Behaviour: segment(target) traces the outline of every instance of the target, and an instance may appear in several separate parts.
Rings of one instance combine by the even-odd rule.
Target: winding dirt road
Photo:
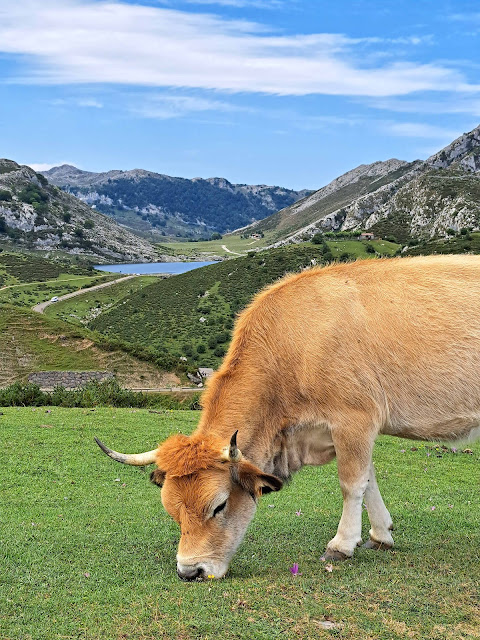
[[[104,283],[91,287],[78,290],[62,296],[59,296],[57,302],[60,302],[74,297],[80,295],[94,291],[100,289],[114,285],[114,284],[138,277],[137,273]],[[31,308],[32,310],[39,313],[43,313],[46,307],[57,303],[50,300],[45,302],[40,303]]]

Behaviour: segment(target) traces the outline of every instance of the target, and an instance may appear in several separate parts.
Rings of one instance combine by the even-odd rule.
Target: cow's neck
[[[238,428],[238,445],[245,457],[263,469],[270,464],[270,460],[275,454],[275,441],[280,431],[286,427],[288,422],[279,403],[275,401],[275,397],[272,393],[272,385],[258,378],[252,386],[249,376],[243,375],[241,370],[219,372],[211,382],[203,398],[204,407],[197,432],[214,434],[227,442]]]
[[[264,378],[257,370],[255,381],[240,368],[231,370],[222,369],[214,377],[204,395],[203,402],[204,408],[197,432],[214,434],[228,443],[233,433],[238,429],[238,444],[244,456],[263,470],[285,479],[305,465],[323,465],[336,457],[329,428],[319,415],[314,416],[302,405],[291,404],[288,411],[282,404],[282,398],[288,397],[288,390],[281,385],[292,385],[292,381],[278,377],[274,380]]]

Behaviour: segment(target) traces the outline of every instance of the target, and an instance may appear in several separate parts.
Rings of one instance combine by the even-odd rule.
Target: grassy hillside
[[[416,443],[384,437],[377,442],[373,456],[380,488],[394,519],[396,547],[390,552],[357,549],[354,559],[328,567],[318,559],[335,531],[342,508],[335,464],[303,468],[284,489],[260,499],[257,513],[224,580],[185,584],[176,577],[175,558],[180,530],[162,509],[158,488],[150,484],[146,470],[117,464],[103,455],[93,441],[94,434],[119,451],[145,451],[174,432],[190,433],[198,419],[198,412],[175,411],[159,415],[144,410],[112,409],[52,409],[47,415],[44,409],[2,408],[2,462],[0,466],[2,565],[0,577],[0,636],[6,640],[295,640],[327,639],[362,640],[472,640],[479,635],[478,604],[480,529],[480,494],[478,490],[479,445],[470,455]],[[300,573],[294,577],[288,569],[298,562]],[[364,517],[363,536],[368,538],[368,524]]]
[[[225,353],[236,314],[244,307],[259,290],[289,272],[297,272],[314,264],[322,264],[327,254],[330,260],[335,249],[339,256],[367,257],[367,244],[356,241],[341,241],[337,248],[334,241],[325,245],[294,245],[257,253],[252,252],[246,256],[216,264],[154,283],[124,299],[121,304],[94,319],[89,326],[108,335],[149,347],[158,352],[180,357],[187,357],[192,364],[207,366],[217,366]],[[382,250],[386,253],[396,250],[397,245],[385,242]],[[358,253],[346,253],[349,249]]]
[[[0,303],[7,303],[30,307],[39,302],[46,301],[54,296],[58,296],[114,279],[119,276],[99,272],[84,264],[74,265],[68,262],[57,260],[50,260],[29,254],[7,253],[0,253]]]
[[[148,285],[158,281],[158,276],[141,276],[135,278],[126,280],[103,289],[85,293],[70,299],[59,302],[45,308],[45,314],[49,317],[67,321],[74,324],[82,325],[86,325],[99,315],[115,305],[120,304],[124,298],[142,289]]]
[[[467,253],[480,254],[480,232],[469,232],[465,229],[459,233],[445,238],[436,238],[416,244],[407,248],[404,255],[410,255],[451,254],[458,254]]]
[[[122,385],[136,387],[154,388],[175,385],[178,381],[175,375],[162,372],[153,364],[136,358],[121,350],[102,345],[91,332],[83,329],[75,329],[63,322],[56,321],[34,312],[9,305],[0,305],[0,333],[1,337],[0,358],[0,388],[18,380],[26,380],[29,373],[47,370],[70,370],[74,371],[105,370],[113,371]]]

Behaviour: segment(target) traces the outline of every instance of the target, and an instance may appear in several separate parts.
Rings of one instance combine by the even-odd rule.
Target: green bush
[[[41,391],[38,385],[30,383],[25,384],[18,382],[0,390],[0,406],[53,406],[86,408],[100,406],[147,408],[182,409],[189,410],[199,408],[199,399],[200,393],[194,393],[186,397],[178,397],[171,394],[133,392],[122,388],[114,378],[103,382],[91,381],[80,389],[68,390],[59,386],[51,393]]]
[[[10,192],[10,191],[4,189],[0,189],[0,201],[10,201],[12,200],[12,196]]]
[[[41,406],[49,404],[49,394],[42,392],[39,386],[31,383],[24,384],[17,382],[8,387],[0,390],[0,406]]]

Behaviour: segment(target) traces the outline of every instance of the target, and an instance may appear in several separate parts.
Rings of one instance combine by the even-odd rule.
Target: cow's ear
[[[233,478],[243,489],[256,498],[262,495],[275,491],[279,491],[283,487],[283,482],[276,476],[264,473],[257,467],[248,461],[242,460],[238,465],[234,465],[232,469],[232,474]]]
[[[264,495],[274,491],[279,491],[283,486],[283,482],[276,476],[268,474],[262,474],[258,479],[260,483],[260,487],[261,495]]]
[[[162,487],[165,480],[166,473],[165,472],[158,468],[151,472],[150,477],[150,481],[158,486]]]

